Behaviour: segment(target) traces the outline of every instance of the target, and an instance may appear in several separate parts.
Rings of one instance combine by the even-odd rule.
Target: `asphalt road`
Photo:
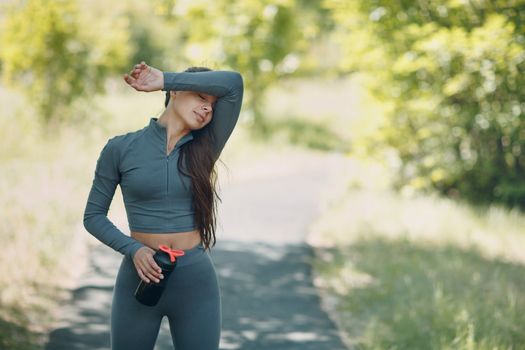
[[[343,157],[338,155],[309,155],[289,159],[277,156],[247,166],[230,167],[230,174],[221,179],[222,204],[220,204],[218,242],[210,253],[219,276],[222,298],[223,324],[220,349],[258,349],[345,350],[334,325],[320,307],[320,301],[312,282],[310,263],[312,252],[304,242],[308,227],[320,212],[324,195],[333,189],[343,169]],[[91,250],[88,267],[74,290],[71,302],[62,306],[60,319],[50,334],[46,349],[60,350],[89,349],[109,349],[109,315],[113,286],[121,256],[100,243]],[[164,317],[155,350],[173,349],[167,319]]]

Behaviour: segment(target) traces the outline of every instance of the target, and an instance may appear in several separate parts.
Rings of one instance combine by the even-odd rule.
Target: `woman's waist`
[[[198,245],[201,241],[199,230],[196,229],[192,231],[180,232],[151,233],[147,232],[131,231],[129,235],[135,239],[155,250],[158,249],[159,245],[165,245],[173,249],[187,250],[193,248]]]

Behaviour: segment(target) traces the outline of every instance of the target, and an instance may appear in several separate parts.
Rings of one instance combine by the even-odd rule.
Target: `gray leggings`
[[[164,316],[168,316],[171,336],[176,350],[217,350],[219,345],[221,325],[221,300],[218,279],[212,260],[208,252],[200,245],[185,251],[185,255],[178,258],[177,265],[169,278],[166,288],[157,305],[152,307],[143,305],[136,300],[133,294],[140,280],[132,260],[124,255],[119,269],[113,294],[111,314],[111,349],[116,350],[153,350],[160,329],[161,321]]]

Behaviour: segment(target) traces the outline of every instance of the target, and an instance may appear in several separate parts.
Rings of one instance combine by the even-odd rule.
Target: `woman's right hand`
[[[155,251],[149,247],[145,246],[137,250],[133,258],[134,265],[140,278],[147,283],[150,283],[151,280],[157,283],[163,278],[162,271],[153,258]]]
[[[163,72],[153,67],[149,66],[143,61],[139,64],[136,64],[133,68],[129,74],[125,74],[123,77],[127,84],[134,88],[135,90],[148,92],[162,90],[164,83],[164,77]]]

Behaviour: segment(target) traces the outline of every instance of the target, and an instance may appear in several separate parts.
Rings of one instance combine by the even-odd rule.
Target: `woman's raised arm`
[[[239,116],[242,103],[244,87],[242,75],[237,72],[231,71],[168,72],[163,72],[155,68],[148,66],[143,62],[134,67],[130,74],[126,74],[124,78],[127,83],[138,91],[152,91],[161,90],[168,91],[172,90],[179,91],[197,91],[216,96],[217,100],[214,108],[213,117],[209,125],[211,129],[214,139],[214,146],[217,157],[220,155],[237,122]]]
[[[167,91],[171,90],[182,91],[197,91],[218,97],[213,112],[213,117],[208,127],[211,129],[214,140],[214,146],[217,157],[220,155],[236,124],[239,116],[242,103],[243,93],[243,81],[242,77],[238,72],[230,71],[204,71],[200,72],[182,72],[176,73],[168,72],[164,72],[164,83],[163,90]]]

